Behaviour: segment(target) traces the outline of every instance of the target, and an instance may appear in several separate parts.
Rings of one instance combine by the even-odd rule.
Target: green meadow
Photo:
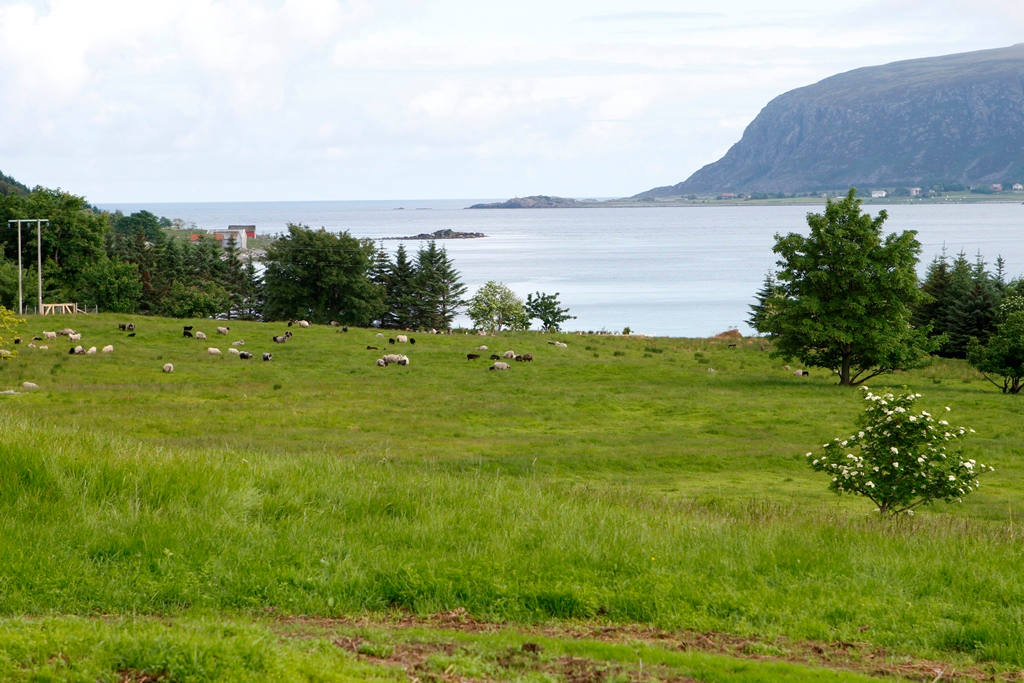
[[[966,444],[972,456],[997,468],[959,505],[937,504],[912,518],[880,522],[867,501],[834,497],[803,455],[852,430],[862,399],[821,370],[796,378],[754,340],[719,340],[526,334],[488,336],[412,334],[417,343],[391,346],[373,330],[139,318],[133,339],[116,327],[130,318],[92,316],[29,318],[18,331],[25,340],[68,325],[81,332],[83,347],[114,345],[114,353],[72,357],[63,336],[43,350],[22,344],[0,372],[0,410],[0,678],[15,680],[409,680],[448,680],[581,680],[664,679],[714,681],[933,679],[927,661],[951,677],[979,678],[1024,668],[1024,549],[1018,533],[1023,502],[1022,399],[1003,395],[962,362],[938,360],[923,370],[875,379],[870,387],[907,387],[922,393],[921,406],[978,431]],[[658,639],[678,633],[727,635],[744,643],[729,651],[671,648]],[[613,643],[568,632],[581,628],[637,628],[660,637],[624,636]],[[505,372],[488,371],[487,355],[511,350],[535,356]],[[858,659],[796,656],[838,645],[873,654]],[[469,616],[474,629],[444,630],[430,620],[451,612]],[[375,367],[374,360],[393,349],[411,357],[410,366]],[[246,362],[226,352],[240,338],[256,358]],[[182,323],[207,333],[206,341],[182,338]],[[283,346],[270,340],[288,328],[295,336]],[[229,336],[215,335],[216,325],[230,324]],[[413,664],[395,654],[423,653]]]

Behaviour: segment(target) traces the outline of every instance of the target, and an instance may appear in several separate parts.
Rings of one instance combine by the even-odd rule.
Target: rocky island
[[[504,202],[477,204],[467,207],[471,209],[518,209],[541,208],[579,208],[582,204],[575,199],[552,196],[537,195],[527,197],[510,199]]]
[[[423,233],[414,236],[381,238],[385,240],[434,240],[457,239],[470,239],[487,237],[484,233],[476,232],[460,232],[449,229],[442,229],[429,234]]]

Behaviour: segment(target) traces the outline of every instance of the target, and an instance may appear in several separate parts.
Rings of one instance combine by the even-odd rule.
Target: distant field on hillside
[[[522,334],[490,336],[412,334],[417,344],[389,345],[372,330],[140,318],[101,315],[29,320],[20,330],[24,339],[70,325],[82,333],[83,347],[115,345],[112,355],[70,356],[63,336],[46,350],[19,345],[17,357],[0,364],[0,391],[34,381],[41,389],[0,397],[0,609],[22,634],[30,615],[203,615],[246,623],[266,617],[431,614],[461,609],[486,622],[643,624],[750,636],[770,657],[777,638],[813,642],[863,641],[891,652],[1001,670],[1024,665],[1024,581],[1018,571],[1024,550],[1014,528],[1023,506],[1019,398],[1003,396],[962,363],[949,360],[870,384],[920,390],[924,408],[952,407],[953,420],[978,430],[968,448],[996,470],[962,506],[940,505],[910,520],[880,525],[864,501],[834,498],[802,454],[852,429],[860,397],[818,369],[799,379],[763,350],[764,340],[721,340]],[[467,361],[466,353],[500,354],[509,349],[535,357],[504,372],[487,371],[489,360]],[[375,367],[374,360],[394,349],[410,356],[410,366]],[[244,362],[226,351],[239,338],[258,359]],[[208,334],[206,341],[182,338],[183,323]],[[134,339],[116,329],[129,319],[138,325]],[[269,339],[289,328],[295,337],[282,346]],[[218,324],[232,327],[227,337],[213,333]],[[747,680],[711,675],[696,680]]]

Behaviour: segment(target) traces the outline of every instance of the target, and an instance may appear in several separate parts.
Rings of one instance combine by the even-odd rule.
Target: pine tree
[[[995,326],[997,305],[996,291],[983,259],[979,253],[974,265],[969,267],[969,280],[964,283],[962,274],[957,274],[957,265],[954,263],[954,278],[957,282],[958,289],[966,284],[966,288],[959,291],[957,296],[951,299],[946,317],[949,339],[943,350],[947,355],[965,359],[971,339],[976,339],[982,344],[986,343]],[[958,257],[960,273],[965,269],[966,261],[962,254]]]
[[[386,311],[382,317],[382,327],[397,329],[405,329],[413,324],[415,316],[415,285],[416,271],[414,263],[409,260],[404,244],[400,244],[396,252],[394,261],[390,264],[390,271],[388,275],[388,286],[386,300]]]
[[[449,329],[458,309],[464,305],[463,297],[467,287],[461,282],[459,273],[454,267],[444,248],[438,248],[435,241],[431,240],[425,248],[421,248],[417,253],[415,291],[416,289],[414,327],[426,329]]]
[[[761,331],[767,316],[770,305],[770,300],[778,291],[778,284],[773,271],[769,270],[766,274],[764,282],[761,289],[755,294],[756,304],[750,305],[751,313],[747,320],[748,324],[756,330]]]

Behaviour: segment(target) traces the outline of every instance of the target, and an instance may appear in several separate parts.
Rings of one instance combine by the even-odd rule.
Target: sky
[[[651,0],[519,0],[513,3],[443,0],[0,0],[0,170],[31,186],[60,187],[98,203],[131,202],[486,198],[549,194],[578,197],[619,197],[678,182],[723,155],[762,108],[778,94],[854,68],[900,60],[1012,45],[1024,36],[1024,9],[1017,3],[995,0],[980,7],[950,0],[865,2],[858,0],[711,3]]]

